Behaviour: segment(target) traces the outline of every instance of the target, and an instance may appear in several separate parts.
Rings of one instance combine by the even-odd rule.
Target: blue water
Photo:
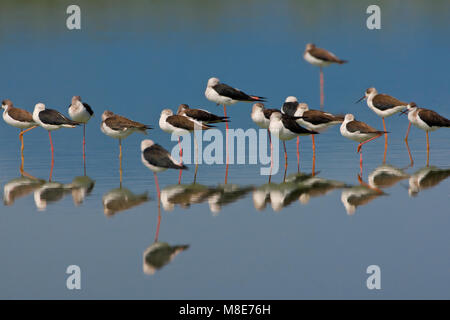
[[[297,176],[295,141],[288,142],[288,182],[283,184],[283,169],[271,178],[272,184],[267,187],[268,177],[259,175],[260,165],[229,165],[228,184],[224,187],[225,165],[200,165],[196,185],[192,186],[194,166],[182,174],[182,187],[177,187],[178,171],[159,173],[159,182],[164,195],[171,188],[182,196],[162,203],[158,242],[184,246],[169,263],[147,275],[143,253],[153,244],[158,222],[158,200],[152,173],[140,163],[140,141],[145,137],[135,134],[124,140],[122,204],[126,210],[106,214],[102,200],[119,187],[118,143],[100,132],[101,113],[107,109],[156,127],[147,136],[170,150],[177,143],[157,127],[161,109],[174,109],[182,102],[220,114],[224,111],[203,97],[207,79],[214,76],[249,93],[268,97],[268,107],[280,107],[286,96],[293,95],[317,109],[319,104],[319,70],[305,62],[301,56],[308,41],[330,50],[350,63],[325,68],[325,109],[337,113],[349,113],[379,129],[383,123],[364,103],[354,104],[367,87],[375,86],[378,90],[434,110],[448,117],[449,86],[447,61],[450,50],[447,1],[420,2],[381,1],[382,30],[367,30],[365,10],[371,1],[278,1],[224,1],[160,2],[78,1],[82,11],[82,30],[68,31],[65,24],[67,2],[3,1],[0,5],[0,98],[10,98],[16,106],[31,110],[38,101],[66,113],[72,95],[79,95],[94,108],[95,116],[87,126],[87,176],[91,179],[87,196],[78,198],[80,189],[71,182],[84,174],[81,151],[82,129],[63,129],[52,133],[56,158],[51,181],[61,184],[49,186],[50,150],[47,133],[41,127],[25,134],[25,172],[38,179],[25,195],[0,207],[0,298],[65,298],[180,299],[267,298],[275,299],[336,298],[390,299],[395,298],[450,298],[449,191],[450,148],[447,128],[431,133],[430,167],[426,169],[426,133],[413,127],[408,141],[415,164],[411,167],[404,137],[408,124],[406,117],[388,117],[389,144],[386,163],[402,174],[390,187],[368,188],[358,182],[359,159],[354,142],[342,138],[336,126],[317,137],[316,177],[311,177],[312,157],[310,137],[301,138],[301,175]],[[0,183],[3,189],[14,179],[20,178],[20,147],[17,130],[1,122]],[[364,146],[363,184],[369,182],[369,175],[382,165],[384,142],[382,138]],[[240,103],[228,108],[232,128],[255,128],[249,114],[252,105]],[[81,290],[66,289],[66,267],[73,264],[81,267]],[[367,266],[378,265],[381,269],[381,290],[367,290]],[[56,187],[55,200],[39,211],[34,196],[48,186]],[[348,210],[340,199],[359,191],[365,196],[356,208]],[[261,190],[267,194],[266,206],[253,202]],[[431,172],[428,185],[417,186],[416,179]]]

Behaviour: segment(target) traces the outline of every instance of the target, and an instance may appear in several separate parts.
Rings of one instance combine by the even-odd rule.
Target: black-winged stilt
[[[361,149],[363,145],[381,136],[386,131],[377,130],[363,122],[355,120],[354,115],[352,114],[346,114],[343,122],[340,128],[340,131],[343,136],[354,141],[360,142],[357,148],[357,152],[360,153],[360,174],[362,177],[362,154]]]
[[[322,68],[334,63],[341,64],[348,62],[349,61],[339,59],[336,55],[324,49],[316,47],[315,44],[309,43],[306,46],[303,56],[306,61],[311,64],[315,66],[320,66],[320,106],[323,107],[324,105],[324,87],[323,72]]]

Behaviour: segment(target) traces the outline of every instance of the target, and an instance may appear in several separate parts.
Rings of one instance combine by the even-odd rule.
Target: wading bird
[[[184,170],[188,168],[174,159],[173,158],[168,151],[161,146],[154,143],[151,139],[146,139],[141,142],[141,157],[142,163],[154,173],[154,177],[157,190],[158,198],[158,202],[160,199],[160,190],[157,175],[158,172],[162,172],[168,169],[182,169]]]
[[[251,117],[254,123],[256,123],[260,128],[267,129],[267,131],[269,139],[270,146],[271,162],[271,168],[272,166],[272,161],[273,147],[271,139],[271,135],[269,127],[270,125],[270,118],[273,113],[280,113],[282,112],[278,109],[273,109],[275,108],[269,109],[265,108],[263,103],[255,103],[252,108]]]
[[[214,127],[195,120],[193,120],[183,115],[174,115],[171,109],[164,109],[161,113],[159,123],[160,128],[164,131],[175,135],[180,136],[188,134],[196,130],[208,130]],[[196,156],[196,167],[194,177],[194,181],[195,183],[198,167],[198,146],[196,138],[194,133],[194,137]],[[180,152],[180,163],[182,160],[182,150],[180,140],[178,140],[179,144]],[[179,179],[179,184],[181,181],[181,172],[180,170]]]
[[[369,108],[382,118],[383,126],[384,131],[387,131],[385,123],[385,117],[388,117],[400,112],[406,108],[407,104],[406,102],[403,102],[393,97],[386,94],[379,94],[375,88],[371,87],[366,90],[364,96],[357,101],[357,103],[363,100],[363,99],[367,99],[367,104]],[[385,161],[388,141],[387,134],[385,134],[385,144],[384,163]]]
[[[139,132],[145,134],[147,134],[146,130],[152,129],[150,126],[131,120],[119,115],[117,115],[110,111],[107,110],[103,112],[102,116],[101,131],[108,136],[119,140],[119,161],[120,183],[122,183],[122,140],[130,135],[135,132]]]
[[[407,109],[401,114],[408,113],[408,119],[410,122],[405,139],[407,141],[411,124],[425,131],[426,132],[427,148],[427,167],[429,164],[429,148],[430,150],[429,141],[429,131],[434,131],[440,128],[450,127],[450,120],[439,114],[435,111],[423,108],[419,108],[413,101],[407,105]]]
[[[282,113],[274,112],[270,118],[270,122],[269,129],[271,132],[273,134],[283,141],[284,152],[285,158],[285,175],[286,177],[287,165],[287,153],[286,148],[285,141],[290,140],[299,136],[314,134],[318,134],[318,132],[313,131],[306,129],[301,126],[296,122],[296,118]]]
[[[357,148],[357,152],[360,153],[360,174],[362,177],[362,153],[361,149],[363,145],[379,137],[384,133],[388,132],[377,130],[363,122],[355,120],[354,115],[352,114],[346,114],[344,121],[340,127],[340,131],[343,136],[349,139],[359,142],[359,144]]]
[[[316,44],[308,43],[304,52],[303,56],[306,61],[311,64],[315,66],[320,66],[320,106],[323,107],[324,105],[324,83],[323,72],[322,68],[334,63],[341,64],[348,62],[340,59],[332,53],[324,49],[319,48],[314,45]]]
[[[71,104],[68,109],[68,113],[72,120],[76,121],[83,124],[83,159],[85,164],[85,147],[86,125],[89,120],[90,120],[94,113],[90,105],[82,101],[80,96],[73,96],[72,99]]]
[[[25,110],[18,108],[14,107],[12,101],[8,99],[2,100],[2,109],[4,109],[3,116],[4,121],[8,124],[12,126],[20,129],[19,138],[21,142],[21,149],[22,163],[23,161],[23,148],[24,150],[23,134],[30,130],[34,129],[38,125],[33,119],[33,117],[31,113]]]
[[[46,109],[45,104],[39,103],[35,105],[33,113],[33,119],[37,124],[43,128],[48,131],[51,148],[51,153],[52,159],[51,163],[50,178],[51,181],[52,172],[54,163],[54,150],[51,135],[51,131],[57,130],[61,128],[74,128],[81,123],[69,119],[58,111],[51,109]]]

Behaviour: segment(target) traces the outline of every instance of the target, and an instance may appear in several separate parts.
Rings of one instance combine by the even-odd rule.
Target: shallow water
[[[382,30],[372,32],[365,27],[367,1],[306,3],[290,1],[280,4],[230,1],[225,4],[200,1],[172,6],[135,1],[132,5],[82,2],[82,31],[67,31],[64,4],[4,1],[0,5],[1,98],[9,98],[18,106],[31,110],[38,100],[65,113],[72,95],[81,95],[97,113],[87,126],[87,178],[80,178],[84,174],[81,150],[82,129],[64,129],[54,132],[55,163],[50,184],[50,150],[47,133],[39,127],[25,135],[24,170],[35,179],[21,178],[18,131],[1,122],[0,183],[4,192],[4,205],[0,207],[1,298],[123,298],[127,299],[316,298],[450,298],[449,184],[450,152],[447,128],[431,133],[430,165],[427,169],[425,133],[413,127],[408,141],[415,164],[411,167],[404,137],[408,123],[405,117],[388,117],[389,143],[385,166],[383,160],[384,142],[382,138],[363,146],[364,165],[362,179],[358,179],[359,161],[355,143],[341,137],[337,126],[316,137],[316,176],[311,175],[312,163],[311,138],[301,138],[301,174],[297,174],[295,141],[288,141],[288,176],[283,184],[283,168],[270,179],[259,174],[260,165],[230,165],[225,186],[225,165],[200,165],[196,185],[192,185],[195,167],[191,164],[178,185],[178,172],[168,171],[158,175],[162,196],[159,226],[157,195],[152,173],[141,164],[139,146],[144,136],[135,134],[124,140],[123,183],[120,190],[117,142],[99,132],[100,115],[106,108],[156,127],[147,136],[170,150],[177,143],[157,127],[160,110],[186,103],[222,114],[222,110],[203,97],[207,79],[214,76],[245,91],[268,97],[268,106],[279,107],[286,96],[295,95],[317,109],[319,102],[319,70],[300,58],[307,41],[329,49],[350,63],[325,69],[325,109],[337,113],[349,113],[379,129],[383,123],[364,103],[354,104],[368,86],[435,110],[448,117],[448,64],[443,63],[449,55],[448,1],[414,2],[406,8],[398,1],[382,2]],[[232,128],[255,128],[249,114],[252,105],[240,103],[228,108]],[[82,290],[66,290],[66,267],[73,264],[81,266]],[[381,290],[367,290],[367,266],[378,265],[381,269]],[[157,228],[159,245],[154,244]],[[283,167],[282,147],[279,159]]]

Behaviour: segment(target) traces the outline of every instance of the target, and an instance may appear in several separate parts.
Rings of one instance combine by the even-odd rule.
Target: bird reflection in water
[[[189,208],[191,204],[199,204],[207,201],[211,212],[216,215],[220,212],[223,206],[230,204],[244,197],[254,189],[250,186],[241,186],[234,184],[227,184],[211,187],[206,186],[195,183],[196,184],[184,185],[174,185],[164,188],[161,192],[161,200],[164,210],[169,211],[174,209],[175,205],[179,205],[182,208]]]
[[[102,198],[102,202],[104,210],[104,214],[108,217],[112,216],[119,212],[125,211],[148,201],[150,200],[147,193],[140,194],[136,194],[132,193],[129,189],[122,187],[113,189],[104,194]]]
[[[71,184],[64,184],[56,182],[46,182],[39,188],[34,191],[34,198],[35,204],[38,210],[42,211],[46,210],[48,204],[57,202],[63,199],[65,195],[66,195],[72,192],[72,188]]]
[[[154,242],[144,251],[143,256],[143,271],[145,274],[152,275],[158,270],[162,268],[166,265],[170,263],[178,254],[188,249],[190,245],[171,245],[166,242],[159,242],[159,233],[161,221],[161,201],[158,201],[158,219],[157,226],[155,234]],[[165,191],[163,189],[162,193]]]
[[[410,176],[402,170],[404,169],[400,169],[388,164],[383,164],[370,173],[368,177],[368,182],[371,187],[378,188],[382,188],[382,189],[391,187],[395,185],[399,182],[408,178]]]
[[[91,177],[85,176],[80,176],[74,178],[71,184],[72,189],[71,191],[74,204],[77,206],[81,205],[84,201],[86,197],[87,196],[91,193],[95,185],[95,181],[90,178]]]
[[[254,207],[258,210],[263,210],[269,202],[274,211],[279,211],[298,200],[301,204],[307,204],[311,197],[315,197],[325,195],[335,189],[344,188],[346,184],[338,181],[322,178],[312,174],[298,173],[287,177],[285,182],[278,184],[272,183],[266,184],[254,189],[253,194],[253,199]]]
[[[9,206],[13,205],[17,199],[24,197],[35,191],[37,189],[41,187],[46,181],[31,177],[25,176],[21,176],[21,177],[13,179],[4,185],[3,192],[3,199],[4,205]]]
[[[215,188],[212,193],[208,198],[208,202],[210,210],[215,217],[222,209],[222,207],[232,203],[244,197],[254,189],[250,186],[241,186],[234,184],[223,184],[225,185],[220,185]]]
[[[450,176],[450,169],[443,169],[433,166],[427,166],[421,169],[420,169],[410,176],[409,181],[409,185],[408,192],[411,197],[417,196],[420,191],[434,187],[446,179]]]
[[[162,205],[164,210],[168,211],[172,211],[174,209],[175,205],[179,205],[180,207],[185,209],[190,207],[191,204],[199,204],[205,202],[208,198],[214,191],[214,189],[197,183],[188,185],[180,184],[169,186],[165,188],[161,191],[161,199]]]
[[[342,191],[341,200],[346,210],[348,215],[353,215],[355,212],[357,207],[361,206],[366,205],[378,197],[384,195],[388,195],[380,189],[376,187],[372,186],[368,184],[363,181],[360,175],[358,175],[359,185],[346,188]]]

